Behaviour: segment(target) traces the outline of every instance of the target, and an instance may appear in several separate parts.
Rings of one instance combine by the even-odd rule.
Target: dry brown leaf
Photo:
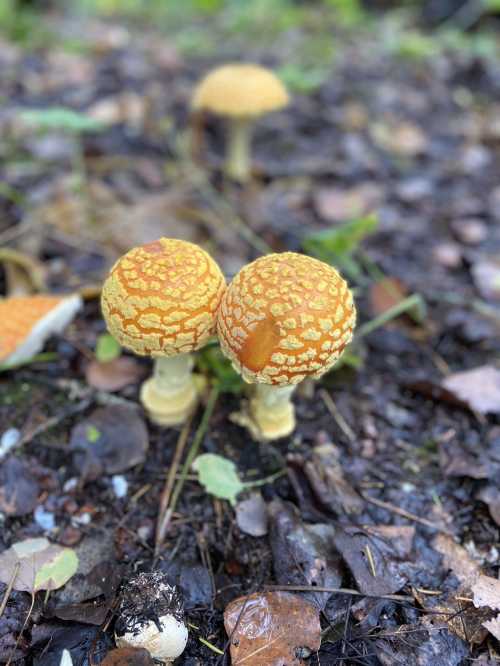
[[[370,289],[370,300],[372,315],[377,316],[392,308],[406,298],[408,294],[406,287],[401,281],[396,278],[389,277],[378,281],[373,284]]]
[[[314,204],[317,212],[324,219],[331,222],[338,223],[363,216],[372,211],[380,204],[383,196],[381,189],[377,186],[371,183],[363,183],[353,188],[325,187],[318,189],[314,195]]]

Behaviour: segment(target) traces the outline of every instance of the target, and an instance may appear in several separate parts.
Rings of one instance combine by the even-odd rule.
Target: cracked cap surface
[[[258,65],[241,63],[224,65],[208,73],[196,87],[192,101],[192,108],[196,110],[207,110],[217,114],[238,117],[256,117],[285,107],[289,102],[289,97],[285,87],[272,71]]]
[[[266,255],[244,267],[235,277],[224,294],[219,310],[217,326],[222,350],[247,382],[282,385],[297,384],[307,376],[319,377],[334,365],[352,338],[356,317],[356,312],[351,293],[346,282],[334,268],[316,259],[295,253],[288,253]]]
[[[156,241],[132,249],[116,262],[103,286],[101,301],[102,310],[108,329],[121,345],[140,355],[167,356],[192,352],[204,346],[215,331],[216,312],[225,288],[225,279],[216,262],[199,246],[182,240],[162,238]]]

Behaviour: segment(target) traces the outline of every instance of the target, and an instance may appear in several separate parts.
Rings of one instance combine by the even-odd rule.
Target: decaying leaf
[[[319,619],[319,610],[301,598],[286,592],[264,592],[238,598],[228,605],[224,614],[224,625],[230,640],[231,663],[235,666],[243,664],[279,664],[289,666],[299,666],[305,663],[303,659],[319,649],[321,642],[321,631]]]
[[[239,529],[246,534],[256,537],[264,536],[268,530],[268,517],[266,504],[260,493],[252,493],[250,497],[239,502],[236,506],[236,519]]]
[[[145,373],[145,368],[138,363],[135,359],[125,356],[121,356],[107,362],[91,361],[87,367],[85,373],[87,383],[94,388],[103,391],[112,392],[119,391],[128,386],[136,383],[144,377]]]
[[[444,567],[452,571],[461,583],[466,587],[470,587],[480,574],[480,568],[478,563],[473,560],[465,548],[454,541],[452,537],[444,534],[438,534],[434,539],[432,545],[443,557],[443,563]]]
[[[0,554],[0,581],[7,584],[13,579],[13,589],[34,593],[40,590],[55,590],[64,585],[76,572],[78,565],[78,558],[75,552],[71,549],[52,544],[46,538],[36,538],[15,543],[12,547]]]

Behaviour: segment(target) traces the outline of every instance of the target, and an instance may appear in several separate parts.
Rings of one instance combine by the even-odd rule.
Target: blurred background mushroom
[[[258,65],[257,64],[229,64],[216,68],[203,78],[194,91],[192,106],[194,111],[208,111],[226,118],[228,123],[225,170],[228,176],[237,181],[246,182],[251,174],[251,153],[250,146],[252,125],[258,117],[283,108],[289,104],[289,97],[285,87],[272,71]]]
[[[218,317],[218,332],[222,350],[247,382],[256,385],[250,404],[248,426],[255,438],[271,440],[288,435],[295,429],[294,409],[290,399],[296,385],[308,376],[318,378],[333,366],[351,340],[355,324],[356,312],[351,293],[346,282],[333,267],[311,257],[289,252],[262,257],[243,268],[229,285],[222,299]]]
[[[215,331],[216,311],[225,288],[225,280],[217,264],[203,249],[189,242],[173,239],[162,238],[154,242],[132,249],[115,263],[103,286],[101,301],[103,314],[110,332],[121,345],[140,355],[153,357],[155,361],[153,376],[142,385],[141,400],[153,421],[161,425],[177,425],[185,421],[196,405],[200,388],[192,374],[193,360],[191,353],[205,346]]]

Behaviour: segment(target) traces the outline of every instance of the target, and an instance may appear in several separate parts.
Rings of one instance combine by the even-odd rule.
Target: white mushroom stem
[[[194,363],[193,358],[191,354],[180,354],[170,357],[161,357],[155,359],[153,376],[156,387],[156,389],[167,397],[172,396],[181,392],[192,382],[192,370]]]
[[[194,362],[191,354],[179,354],[171,357],[163,357],[155,359],[153,376],[144,383],[141,389],[141,401],[153,421],[160,425],[167,426],[183,424],[193,410],[198,400],[198,393],[192,370]]]
[[[294,407],[291,401],[291,397],[295,389],[295,385],[281,386],[262,384],[257,384],[255,388],[255,392],[250,404],[250,409],[251,415],[263,439],[269,440],[287,436],[293,432],[296,423]]]
[[[225,169],[228,176],[233,179],[240,182],[246,182],[249,178],[251,171],[251,165],[250,148],[252,120],[247,117],[239,117],[229,119],[228,141],[227,148],[226,165]]]

